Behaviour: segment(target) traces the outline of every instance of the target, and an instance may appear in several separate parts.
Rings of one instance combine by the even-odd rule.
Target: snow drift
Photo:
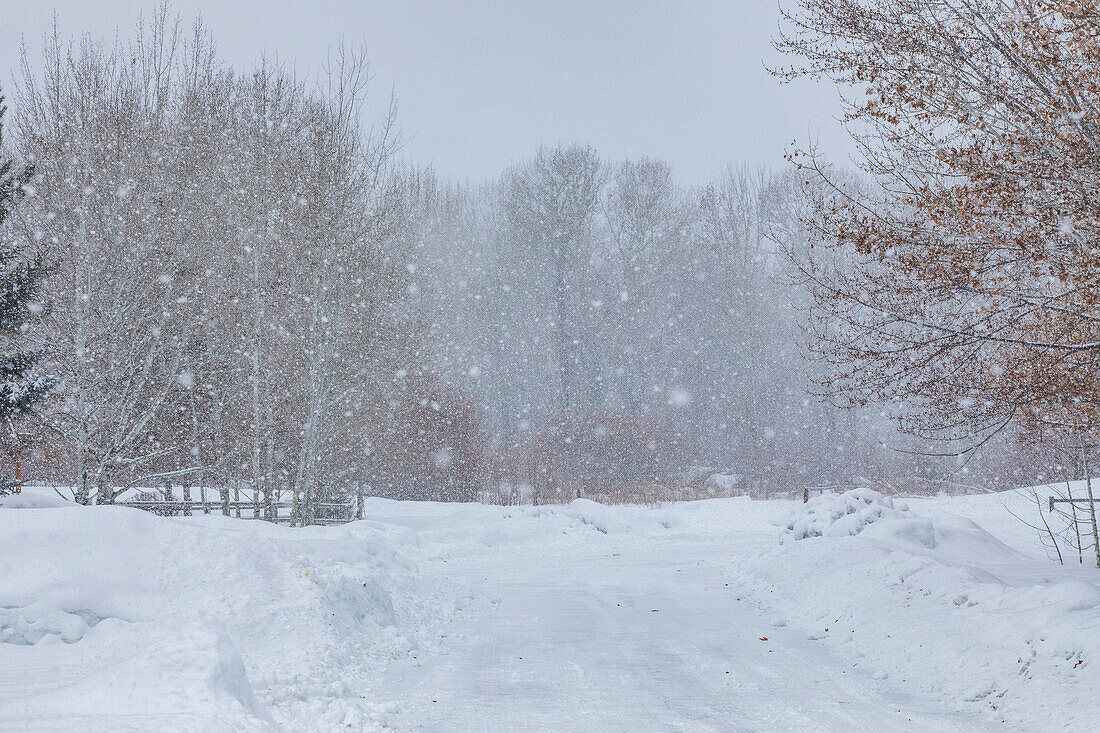
[[[739,562],[764,610],[844,656],[852,668],[950,703],[977,706],[1026,730],[1089,729],[1095,721],[1094,691],[1100,683],[1100,577],[1094,567],[1061,567],[1040,555],[1034,539],[1012,527],[1016,546],[1010,547],[970,518],[954,514],[965,512],[980,521],[1004,525],[1008,502],[1017,513],[1027,513],[1027,499],[1010,493],[980,497],[910,499],[907,506],[865,489],[840,495],[824,495],[791,512],[780,537],[806,540],[779,543],[771,550]]]
[[[385,547],[387,532],[360,526],[299,530],[214,515],[169,519],[122,507],[41,507],[44,503],[25,496],[4,501],[0,519],[0,669],[17,670],[0,693],[0,730],[112,730],[124,717],[152,730],[264,730],[306,719],[319,730],[371,722],[357,693],[344,682],[379,658],[405,654],[414,645],[403,632],[393,596],[401,587],[395,576],[407,573],[409,562]],[[71,715],[87,722],[74,729]]]
[[[895,505],[894,501],[871,489],[859,488],[839,494],[828,492],[813,498],[791,514],[785,526],[785,536],[795,540],[824,536],[848,536],[858,534],[871,524],[884,519],[898,519],[911,516],[906,505],[900,502]]]

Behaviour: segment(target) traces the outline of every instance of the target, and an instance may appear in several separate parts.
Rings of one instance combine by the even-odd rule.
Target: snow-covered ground
[[[720,499],[655,507],[605,507],[582,500],[560,507],[504,507],[368,501],[367,520],[336,527],[297,529],[211,515],[167,519],[120,507],[80,508],[28,494],[0,509],[0,731],[493,730],[877,731],[1092,730],[1100,713],[1100,570],[1051,563],[1027,529],[1006,511],[1033,512],[1019,494],[884,501],[871,494],[816,498],[807,508],[793,502]]]

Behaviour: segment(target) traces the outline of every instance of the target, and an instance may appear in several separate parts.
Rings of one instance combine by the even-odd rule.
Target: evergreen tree
[[[42,309],[35,298],[43,272],[42,259],[37,257],[29,261],[19,256],[19,251],[9,243],[0,238],[0,335],[10,344],[18,342],[26,331],[26,323]],[[54,382],[48,377],[28,375],[40,355],[35,351],[17,350],[13,353],[0,354],[0,426],[8,437],[14,434],[14,421],[28,414],[34,405],[46,395]],[[32,166],[16,166],[12,160],[0,157],[0,227],[26,192],[34,171]],[[18,485],[12,478],[0,475],[0,496],[13,493]],[[4,97],[0,93],[0,151],[3,150],[3,118],[7,108],[3,105]]]

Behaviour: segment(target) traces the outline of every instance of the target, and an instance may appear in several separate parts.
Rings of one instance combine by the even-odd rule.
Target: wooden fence
[[[115,505],[139,509],[163,516],[189,516],[196,513],[209,514],[219,512],[227,517],[235,514],[238,518],[253,519],[266,519],[265,514],[269,508],[275,512],[274,521],[278,523],[288,523],[292,521],[293,503],[284,501],[268,503],[248,500],[226,501],[193,500],[142,499],[116,502]],[[341,524],[362,518],[361,508],[356,503],[322,502],[317,505],[317,516],[313,519],[313,524]],[[287,510],[285,514],[279,510]]]
[[[1100,503],[1100,498],[1095,498],[1091,500],[1085,497],[1077,498],[1056,498],[1052,496],[1049,497],[1048,512],[1054,512],[1055,504],[1064,503],[1076,505],[1080,504],[1084,505]]]

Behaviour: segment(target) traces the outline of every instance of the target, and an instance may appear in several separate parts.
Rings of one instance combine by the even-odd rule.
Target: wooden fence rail
[[[1049,497],[1048,512],[1054,512],[1054,505],[1060,503],[1079,504],[1100,503],[1100,498],[1095,498],[1091,500],[1085,497],[1069,499],[1065,498],[1056,498],[1052,496]]]
[[[293,509],[294,504],[290,502],[273,502],[269,504],[259,501],[238,500],[225,502],[214,500],[168,500],[152,499],[115,502],[115,506],[122,506],[139,509],[162,515],[190,515],[197,511],[207,515],[219,509],[223,515],[229,516],[231,510],[236,510],[239,516],[241,510],[252,509],[253,515],[247,519],[262,519],[261,513],[268,508],[274,509],[276,513],[275,522],[290,522],[292,516],[278,516],[279,509]],[[361,518],[354,503],[322,502],[316,505],[321,513],[340,514],[344,516],[323,516],[314,518],[314,524],[342,524]]]

